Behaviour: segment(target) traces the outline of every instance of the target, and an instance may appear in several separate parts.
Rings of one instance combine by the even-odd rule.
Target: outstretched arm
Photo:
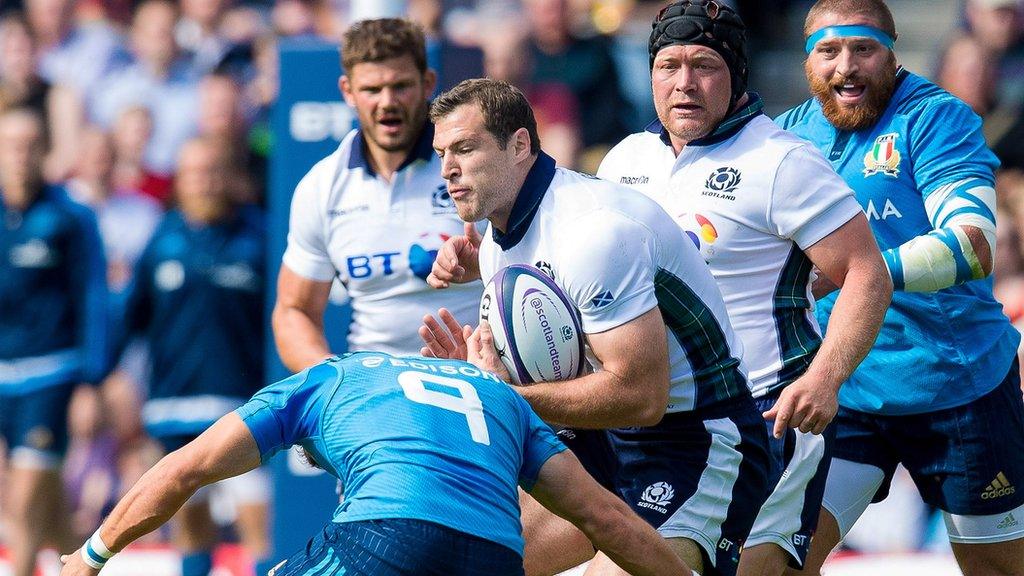
[[[631,510],[624,502],[602,487],[589,475],[571,452],[565,451],[551,457],[541,468],[537,482],[529,493],[549,510],[571,522],[583,531],[595,546],[630,574],[639,576],[686,575],[692,572],[658,533]]]
[[[110,552],[116,553],[138,538],[154,530],[171,518],[200,487],[250,471],[260,465],[260,453],[254,438],[239,416],[233,412],[220,419],[194,441],[163,458],[139,480],[116,506],[97,532],[101,541]],[[61,558],[65,563],[60,576],[93,576],[99,571],[87,565],[80,550]]]

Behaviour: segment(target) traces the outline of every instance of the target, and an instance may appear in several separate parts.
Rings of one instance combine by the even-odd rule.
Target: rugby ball
[[[515,264],[499,270],[489,282],[481,298],[480,319],[488,321],[493,333],[495,347],[514,384],[524,384],[572,379],[581,374],[584,361],[584,339],[576,307],[553,280],[534,266]]]

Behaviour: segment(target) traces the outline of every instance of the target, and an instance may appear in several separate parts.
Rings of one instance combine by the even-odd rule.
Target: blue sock
[[[182,576],[208,576],[212,568],[212,556],[211,552],[206,551],[183,555],[182,556],[181,570]]]

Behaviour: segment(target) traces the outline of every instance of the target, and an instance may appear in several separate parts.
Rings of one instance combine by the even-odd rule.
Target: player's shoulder
[[[820,114],[820,105],[817,100],[813,98],[809,98],[802,103],[782,113],[774,119],[775,123],[785,130],[792,130],[796,127],[809,124],[812,119]]]
[[[606,229],[623,220],[622,216],[628,216],[625,220],[644,220],[647,216],[663,211],[657,203],[641,193],[627,186],[564,168],[558,168],[552,184],[552,203],[550,210],[567,224],[577,228],[583,227],[582,233],[597,219],[612,217],[602,229]]]
[[[351,155],[352,147],[356,141],[358,130],[353,129],[345,136],[334,151],[314,164],[300,181],[296,188],[296,195],[301,193],[327,196],[334,188],[334,182],[338,179],[345,176],[346,172],[350,169],[348,161]]]
[[[923,115],[944,112],[962,113],[971,110],[966,104],[939,86],[920,76],[901,69],[898,76],[899,85],[893,97],[894,113],[898,115],[913,118]]]

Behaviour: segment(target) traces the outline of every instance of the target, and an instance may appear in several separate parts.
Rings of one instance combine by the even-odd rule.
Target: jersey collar
[[[417,160],[430,161],[434,153],[432,143],[434,132],[434,127],[431,122],[426,122],[412,148],[405,159],[396,171],[400,171]],[[348,165],[348,169],[361,168],[372,177],[378,176],[366,157],[365,143],[362,130],[358,130],[353,140]]]
[[[760,96],[755,92],[748,92],[748,101],[746,105],[725,118],[710,134],[701,138],[688,142],[686,146],[706,146],[716,144],[729,139],[737,133],[750,121],[763,113],[764,104]],[[647,132],[656,133],[667,146],[672,145],[667,131],[660,120],[656,119],[645,128]]]
[[[530,170],[514,202],[508,221],[508,229],[504,234],[491,225],[493,241],[503,250],[510,249],[519,243],[525,235],[529,228],[544,196],[555,175],[555,162],[553,158],[541,151]]]

